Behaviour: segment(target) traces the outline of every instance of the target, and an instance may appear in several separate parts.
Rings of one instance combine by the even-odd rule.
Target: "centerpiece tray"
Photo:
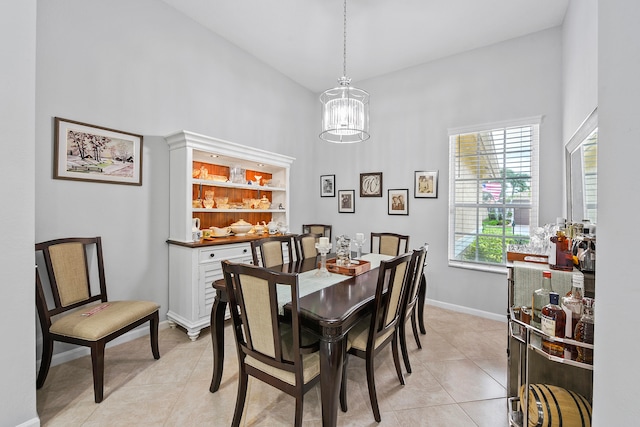
[[[326,259],[326,266],[327,270],[333,273],[341,274],[345,275],[356,276],[370,270],[371,263],[369,261],[361,260],[352,260],[352,264],[347,266],[337,265],[337,258]]]

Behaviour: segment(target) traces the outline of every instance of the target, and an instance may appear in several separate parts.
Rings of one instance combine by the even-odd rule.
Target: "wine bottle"
[[[583,308],[582,300],[584,293],[584,276],[580,273],[572,275],[572,289],[568,295],[562,298],[561,306],[564,311],[566,316],[565,337],[573,339],[573,334],[576,325],[582,316]],[[577,349],[574,345],[566,344],[565,347],[565,358],[569,359],[576,360],[577,356]]]
[[[595,321],[594,314],[594,300],[590,298],[583,298],[584,305],[583,314],[576,326],[574,332],[574,340],[590,344],[594,344],[594,325]],[[583,363],[592,364],[593,362],[593,349],[590,349],[578,346],[577,351],[578,355],[576,360]]]
[[[532,310],[531,325],[539,329],[540,329],[541,323],[540,317],[542,308],[549,303],[549,294],[552,290],[551,279],[551,271],[543,271],[542,287],[534,291],[532,295]]]

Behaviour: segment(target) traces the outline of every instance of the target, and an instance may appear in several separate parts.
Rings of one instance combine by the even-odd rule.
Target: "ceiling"
[[[360,81],[458,53],[561,25],[570,0],[347,0],[347,76],[352,78],[354,86]],[[343,0],[162,0],[177,10],[311,90],[318,93],[337,85],[337,80],[343,73]]]

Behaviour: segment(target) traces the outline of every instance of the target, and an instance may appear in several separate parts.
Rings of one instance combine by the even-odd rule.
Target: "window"
[[[507,244],[526,244],[529,240],[529,229],[537,226],[538,216],[538,141],[540,117],[513,122],[494,124],[463,129],[449,130],[450,155],[449,240],[449,264],[479,268],[504,265],[506,261]]]

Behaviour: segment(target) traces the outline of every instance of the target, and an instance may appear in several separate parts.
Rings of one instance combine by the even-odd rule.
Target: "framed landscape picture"
[[[321,175],[320,177],[321,193],[321,197],[335,197],[335,175]]]
[[[374,173],[360,173],[360,197],[382,197],[382,172],[378,172]]]
[[[338,190],[338,213],[355,213],[355,190]]]
[[[415,171],[414,190],[414,198],[437,198],[438,186],[438,171]]]
[[[142,185],[142,154],[143,136],[126,132],[55,117],[54,149],[54,162],[53,179],[75,180],[108,183],[132,185]]]
[[[409,215],[408,204],[408,189],[388,189],[388,215]]]

